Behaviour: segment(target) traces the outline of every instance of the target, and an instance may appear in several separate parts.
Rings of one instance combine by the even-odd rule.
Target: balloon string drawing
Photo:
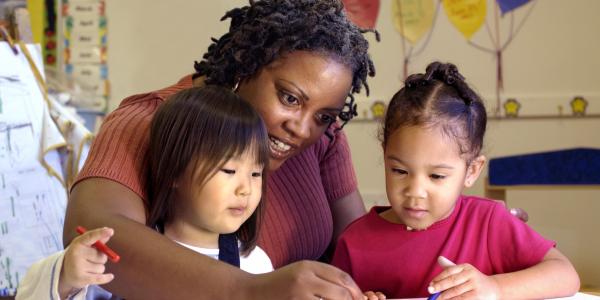
[[[514,39],[521,29],[533,10],[536,0],[492,0],[493,12],[488,16],[488,0],[440,0],[436,1],[432,0],[393,0],[391,9],[395,27],[402,37],[403,73],[403,80],[408,76],[408,67],[412,58],[418,55],[425,49],[429,42],[434,29],[439,10],[442,6],[451,24],[460,32],[471,46],[494,55],[496,62],[496,104],[494,108],[494,115],[499,116],[502,108],[501,96],[504,86],[502,66],[503,60],[502,53]],[[473,37],[481,28],[484,24],[492,46],[484,46],[473,41]],[[530,3],[528,10],[517,24],[514,12],[518,8]],[[501,17],[509,23],[504,25],[507,29],[506,40],[502,41],[501,35],[502,27]],[[419,50],[415,50],[418,44]],[[493,21],[493,26],[489,24]]]
[[[403,80],[408,76],[408,66],[412,58],[418,56],[426,47],[429,43],[441,4],[439,1],[434,9],[433,0],[394,0],[392,3],[392,12],[394,25],[396,29],[402,37],[403,69]],[[416,50],[417,46],[421,46]]]
[[[536,1],[524,0],[495,0],[493,5],[493,28],[489,25],[487,13],[487,0],[442,0],[447,16],[456,29],[460,31],[467,40],[468,44],[478,49],[489,53],[495,56],[496,62],[496,104],[493,111],[495,116],[500,116],[502,107],[501,102],[501,94],[504,88],[503,72],[502,68],[503,64],[503,52],[514,39],[521,29],[535,7]],[[480,29],[484,22],[487,33],[492,43],[491,48],[480,45],[476,43],[472,40],[473,35]],[[515,27],[515,17],[514,13],[516,9],[527,4],[527,3],[532,2],[524,16],[520,20],[519,24]],[[502,42],[501,33],[501,24],[500,17],[504,18],[509,14],[508,34],[506,40]]]

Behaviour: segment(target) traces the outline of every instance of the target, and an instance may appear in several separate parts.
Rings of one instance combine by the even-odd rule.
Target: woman
[[[74,237],[77,224],[92,228],[107,226],[114,228],[115,234],[109,243],[122,257],[120,264],[109,266],[116,278],[107,288],[125,298],[160,299],[208,298],[241,299],[284,299],[291,298],[362,299],[362,294],[348,275],[328,265],[300,260],[319,258],[339,232],[351,221],[366,212],[358,192],[347,141],[336,120],[347,122],[356,114],[352,94],[360,92],[362,85],[368,89],[365,78],[375,74],[372,62],[367,53],[368,44],[359,29],[349,22],[342,10],[342,2],[331,0],[266,0],[251,2],[249,6],[232,10],[223,17],[231,19],[230,31],[212,43],[201,61],[195,64],[196,74],[185,77],[173,86],[154,92],[128,97],[105,121],[95,141],[85,166],[72,189],[65,222],[64,240],[66,244]],[[147,216],[146,189],[143,185],[147,162],[143,160],[148,144],[149,124],[153,114],[166,97],[180,90],[205,83],[222,85],[234,89],[259,112],[265,121],[269,136],[270,162],[265,217],[261,228],[259,244],[269,255],[278,271],[262,275],[251,275],[183,249],[144,225]]]

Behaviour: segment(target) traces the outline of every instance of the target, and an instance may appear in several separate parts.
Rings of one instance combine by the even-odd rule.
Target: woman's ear
[[[465,179],[464,186],[468,188],[472,187],[480,175],[485,165],[486,160],[485,156],[481,155],[471,161],[471,162],[467,168],[467,171]]]

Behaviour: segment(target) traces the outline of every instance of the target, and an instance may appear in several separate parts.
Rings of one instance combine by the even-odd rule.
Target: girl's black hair
[[[353,72],[352,88],[344,109],[339,117],[345,124],[357,115],[356,106],[352,94],[360,92],[363,85],[368,96],[369,90],[366,77],[375,75],[374,65],[367,52],[368,42],[362,35],[366,32],[375,32],[378,41],[380,37],[376,31],[359,29],[345,15],[342,2],[338,0],[272,0],[254,1],[250,0],[249,5],[229,11],[221,20],[231,19],[229,31],[218,39],[214,39],[200,62],[195,62],[194,67],[197,73],[193,77],[205,76],[205,83],[216,84],[232,88],[241,80],[252,77],[264,67],[287,53],[300,50],[317,52],[335,59],[349,67]]]
[[[483,138],[486,130],[487,116],[484,104],[479,96],[469,87],[464,78],[458,71],[455,65],[447,63],[433,62],[426,69],[426,74],[413,74],[406,79],[404,87],[394,95],[388,106],[380,136],[384,150],[388,138],[394,131],[403,126],[429,126],[440,125],[444,133],[456,140],[460,147],[461,154],[467,154],[469,160],[479,155],[483,145]]]
[[[173,221],[177,200],[174,185],[177,180],[186,174],[186,170],[192,165],[196,171],[193,179],[204,184],[216,173],[229,158],[238,156],[249,150],[256,154],[256,162],[266,169],[269,159],[266,128],[257,112],[245,101],[228,89],[215,86],[206,86],[199,88],[194,88],[183,90],[175,94],[159,108],[152,120],[150,134],[150,142],[147,156],[148,168],[147,184],[149,209],[147,225],[153,228],[161,227]],[[247,221],[242,224],[235,234],[242,243],[241,252],[246,255],[256,246],[259,224],[263,208],[266,191],[266,172],[262,174],[262,197],[255,211]]]

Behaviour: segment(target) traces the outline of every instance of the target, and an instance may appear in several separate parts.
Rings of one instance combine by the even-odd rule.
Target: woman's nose
[[[311,127],[311,121],[309,117],[305,114],[300,114],[293,116],[287,123],[287,128],[290,133],[296,138],[301,139],[307,139],[310,137]]]

